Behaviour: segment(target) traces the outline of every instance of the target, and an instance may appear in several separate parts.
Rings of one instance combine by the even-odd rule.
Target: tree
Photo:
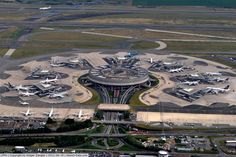
[[[51,118],[49,117],[47,120],[46,124],[52,124],[56,122]]]
[[[103,112],[104,111],[98,110],[95,115],[96,118],[100,120],[103,118]]]
[[[69,125],[71,125],[75,123],[74,119],[71,119],[69,118],[65,120],[64,123],[64,124]]]

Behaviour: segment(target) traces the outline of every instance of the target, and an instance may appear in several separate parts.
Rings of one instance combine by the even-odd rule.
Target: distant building
[[[236,148],[236,140],[227,140],[226,143],[226,147]]]
[[[26,150],[24,146],[15,146],[14,149],[16,152],[21,152],[22,153],[26,151],[24,150]]]
[[[158,156],[152,155],[137,155],[134,157],[156,157]]]
[[[15,0],[0,0],[0,2],[15,2]]]
[[[129,155],[119,155],[119,157],[132,157]]]
[[[158,157],[168,157],[169,155],[169,153],[167,151],[161,150],[158,152]]]
[[[194,151],[194,148],[190,147],[191,148],[183,147],[176,147],[177,152],[178,151],[179,151],[183,152],[181,151],[185,152],[189,152]]]

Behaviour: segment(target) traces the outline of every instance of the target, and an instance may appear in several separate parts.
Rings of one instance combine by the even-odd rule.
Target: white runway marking
[[[197,34],[191,33],[180,32],[172,31],[163,30],[151,29],[145,29],[145,31],[156,32],[163,33],[176,34],[181,35],[196,36],[201,37],[214,38],[225,39],[236,40],[236,38],[232,37],[215,36],[213,35]]]
[[[4,56],[9,56],[9,57],[14,53],[16,49],[9,49]]]
[[[113,37],[122,38],[131,39],[134,37],[128,36],[115,35],[109,34],[100,33],[92,32],[88,32],[85,31],[81,33],[88,34],[95,35],[106,36]]]
[[[100,33],[92,32],[88,32],[84,31],[86,32],[81,32],[85,34],[98,35],[103,36],[116,37],[121,38],[132,39],[135,37],[129,36],[124,36],[118,35],[108,34]],[[166,48],[167,46],[167,44],[161,41],[155,41],[156,44],[157,42],[160,46],[154,49],[158,50],[162,50]]]
[[[41,30],[52,30],[50,31],[56,30],[54,28],[44,27],[40,27]]]

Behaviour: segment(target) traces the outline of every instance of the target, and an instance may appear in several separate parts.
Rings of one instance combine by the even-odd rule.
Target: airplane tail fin
[[[8,84],[9,88],[13,88],[14,87],[9,81]]]
[[[229,89],[230,85],[228,85],[223,89]]]

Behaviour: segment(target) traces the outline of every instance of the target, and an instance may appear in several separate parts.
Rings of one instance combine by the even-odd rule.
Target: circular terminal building
[[[115,65],[117,66],[108,65],[106,66],[101,66],[90,70],[89,72],[88,79],[93,82],[98,84],[114,86],[130,86],[142,84],[148,81],[149,79],[148,71],[146,69],[139,67],[129,66]]]

